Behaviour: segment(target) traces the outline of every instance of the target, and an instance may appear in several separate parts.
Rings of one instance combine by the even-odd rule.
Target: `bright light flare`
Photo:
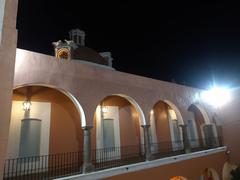
[[[206,102],[213,106],[219,108],[217,107],[221,107],[226,104],[231,100],[231,97],[230,90],[226,88],[220,87],[215,87],[211,89],[202,93],[201,96],[202,99]]]

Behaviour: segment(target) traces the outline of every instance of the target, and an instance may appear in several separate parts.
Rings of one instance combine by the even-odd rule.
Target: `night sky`
[[[165,3],[151,4],[147,1],[130,4],[126,2],[101,3],[97,3],[93,1],[71,0],[64,1],[46,0],[37,1],[29,0],[19,0],[19,4],[17,28],[19,32],[18,43],[18,48],[26,49],[46,54],[53,54],[53,48],[51,44],[54,41],[68,39],[68,31],[73,28],[80,28],[86,32],[86,45],[98,51],[111,51],[115,61],[113,65],[117,70],[161,80],[170,81],[174,79],[177,83],[202,88],[207,88],[214,82],[219,85],[235,86],[239,86],[240,80],[240,9],[239,5],[219,3],[204,3],[198,4],[186,3],[176,3],[172,1]]]

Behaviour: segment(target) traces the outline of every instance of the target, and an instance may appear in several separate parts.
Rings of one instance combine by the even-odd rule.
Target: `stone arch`
[[[137,111],[139,115],[139,118],[141,125],[146,125],[146,121],[145,116],[141,108],[137,102],[136,101],[136,100],[129,96],[122,94],[111,94],[114,95],[119,96],[124,98],[128,100],[135,108]]]
[[[191,104],[188,109],[190,112],[191,110],[191,106],[193,106],[197,108],[201,113],[203,117],[204,123],[206,124],[210,124],[210,120],[208,116],[206,111],[200,104],[194,103],[195,104]]]
[[[177,119],[180,123],[180,125],[184,125],[184,122],[181,114],[178,108],[175,104],[168,100],[162,100],[171,107],[175,112],[177,116]]]
[[[13,91],[14,90],[22,87],[31,86],[36,86],[45,87],[57,90],[58,91],[65,95],[72,101],[76,108],[80,116],[81,122],[81,126],[84,127],[87,125],[86,118],[84,111],[80,103],[75,96],[71,93],[61,88],[59,88],[55,86],[47,84],[42,84],[34,83],[30,83],[32,84],[27,84],[21,85],[14,87]]]
[[[194,122],[196,126],[196,130],[195,135],[196,133],[199,139],[194,142],[197,142],[192,144],[196,144],[200,143],[201,146],[212,145],[210,146],[214,145],[214,146],[219,144],[219,142],[216,124],[212,123],[211,122],[208,115],[206,110],[200,104],[196,103],[189,105],[188,111],[193,113],[194,115]]]
[[[160,149],[159,143],[165,142],[167,148],[173,149],[174,150],[178,150],[182,148],[183,146],[182,142],[183,138],[182,132],[182,128],[180,128],[180,125],[184,125],[184,122],[181,114],[179,110],[175,104],[168,100],[159,100],[154,104],[153,108],[150,113],[150,139],[152,143],[151,147],[153,152],[155,151],[159,151]]]
[[[108,121],[104,121],[102,120],[111,119],[115,121],[108,122],[113,126],[114,132],[112,132],[114,140],[111,140],[113,147],[132,146],[136,146],[139,150],[139,146],[144,143],[143,132],[141,126],[147,125],[144,114],[141,108],[137,102],[131,97],[127,95],[121,94],[111,94],[104,97],[99,103],[96,107],[93,123],[94,123],[93,129],[93,139],[92,143],[93,147],[98,149],[101,148],[105,148],[104,144],[105,142],[102,138],[105,132],[104,129],[104,123]],[[126,138],[123,134],[124,128],[126,133],[130,133],[129,129],[125,129],[128,125],[132,128],[132,132],[134,137],[130,138]],[[104,112],[104,108],[109,109]],[[96,138],[96,144],[95,141],[95,136]]]

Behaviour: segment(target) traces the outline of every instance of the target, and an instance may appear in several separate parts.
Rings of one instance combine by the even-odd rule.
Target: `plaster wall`
[[[223,166],[226,161],[227,157],[223,152],[220,153],[218,153],[206,156],[178,162],[171,164],[160,166],[158,167],[145,170],[133,172],[107,178],[104,179],[109,180],[115,180],[126,179],[124,180],[133,179],[143,180],[147,179],[156,180],[162,179],[160,180],[168,180],[173,177],[176,176],[183,176],[190,180],[199,180],[199,178],[202,174],[206,168],[210,168],[215,169],[218,174],[220,178],[222,175],[222,170]]]
[[[7,0],[4,4],[2,0],[0,5],[6,5],[1,7],[1,13],[0,18],[1,24],[0,29],[1,36],[0,51],[0,83],[1,81],[0,88],[0,144],[0,179],[2,179],[3,168],[7,147],[8,134],[10,122],[11,104],[11,100],[13,84],[15,59],[17,39],[16,22],[17,7],[18,1],[16,0]]]
[[[82,106],[85,112],[87,121],[87,125],[93,125],[93,118],[96,107],[103,98],[112,94],[123,94],[133,98],[136,101],[143,111],[147,122],[145,123],[149,124],[150,112],[155,103],[162,99],[168,100],[177,106],[184,120],[189,118],[189,113],[187,110],[190,105],[197,102],[203,104],[200,98],[201,90],[180,85],[157,80],[152,79],[129,74],[102,68],[80,63],[76,61],[60,61],[53,57],[18,49],[17,52],[14,86],[25,84],[38,83],[54,85],[55,86],[63,89],[73,94],[78,100]]]
[[[233,163],[238,164],[240,163],[240,153],[239,155],[240,149],[240,140],[239,142],[240,133],[239,128],[240,130],[240,113],[239,109],[240,105],[240,89],[235,89],[237,90],[232,91],[232,99],[230,103],[218,110],[220,115],[219,117],[222,122],[223,120],[222,128],[223,138],[224,144],[226,144],[228,148],[229,151],[230,149],[230,159]]]

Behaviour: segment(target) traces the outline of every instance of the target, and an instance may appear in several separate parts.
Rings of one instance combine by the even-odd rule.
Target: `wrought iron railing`
[[[129,164],[141,162],[146,160],[145,159],[144,147],[143,145],[141,146],[137,145],[135,146],[115,147],[109,148],[97,149],[92,151],[92,161],[95,168],[95,170],[99,170],[116,167]]]
[[[215,148],[223,146],[222,139],[221,137],[212,137],[214,138],[209,138],[191,139],[189,140],[192,153],[193,152],[209,149],[214,148]]]
[[[185,153],[184,150],[184,145],[183,141],[175,141],[169,142],[163,141],[165,142],[151,143],[150,145],[152,157],[152,159],[156,159],[165,157],[177,155]]]
[[[27,157],[12,159],[7,159],[5,163],[4,172],[4,179],[7,180],[28,179],[26,180],[39,179],[53,179],[58,177],[62,177],[82,173],[83,157],[83,152],[72,152],[68,153],[50,155],[31,157]],[[144,145],[137,145],[133,146],[116,147],[99,149],[92,150],[91,155],[93,165],[95,170],[99,170],[121,166],[145,161],[145,150]],[[165,157],[168,157],[185,153],[184,141],[175,141],[173,142],[166,142],[150,143],[151,157],[153,159],[157,159]],[[222,146],[222,139],[218,137],[219,138],[195,139],[189,139],[190,148],[192,152],[204,150],[218,147]]]
[[[83,153],[81,152],[68,152],[70,153],[65,153],[59,154],[49,155],[30,157],[25,157],[13,159],[7,159],[5,163],[4,172],[4,179],[9,180],[25,179],[30,180],[35,179],[39,180],[46,179],[52,179],[58,177],[71,175],[81,173],[82,169],[81,167],[82,165],[82,161]]]

